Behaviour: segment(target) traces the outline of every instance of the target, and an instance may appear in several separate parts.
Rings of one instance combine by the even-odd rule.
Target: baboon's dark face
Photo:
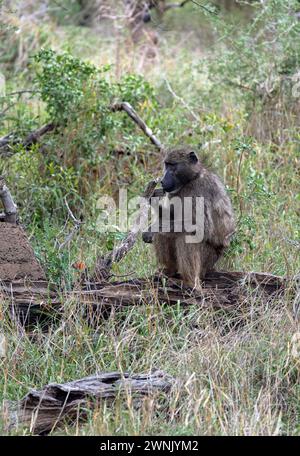
[[[196,177],[199,173],[199,164],[197,156],[194,151],[186,151],[181,149],[179,150],[174,150],[168,153],[165,160],[164,165],[164,174],[163,178],[161,182],[163,188],[165,192],[172,193],[177,191],[187,184]]]
[[[143,15],[143,22],[146,23],[147,23],[151,21],[151,14],[149,12],[145,12]]]

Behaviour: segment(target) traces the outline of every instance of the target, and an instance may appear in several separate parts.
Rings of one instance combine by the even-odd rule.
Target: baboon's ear
[[[189,157],[189,161],[194,164],[198,162],[198,158],[195,152],[194,151],[190,151],[188,157]]]

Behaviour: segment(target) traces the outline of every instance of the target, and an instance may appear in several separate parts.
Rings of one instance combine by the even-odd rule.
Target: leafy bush
[[[279,143],[291,138],[291,130],[287,133],[287,127],[298,126],[297,120],[299,113],[299,102],[293,91],[300,62],[300,23],[296,14],[299,8],[299,2],[292,0],[285,1],[277,0],[271,0],[267,2],[252,2],[252,19],[244,23],[234,23],[230,24],[220,16],[211,16],[211,20],[214,26],[219,45],[217,59],[215,53],[207,60],[210,80],[212,84],[209,93],[210,100],[223,106],[230,100],[234,103],[238,99],[244,104],[249,124],[247,133],[254,134],[258,139],[267,140]]]
[[[68,53],[60,54],[50,49],[43,49],[36,55],[35,60],[39,65],[35,68],[37,75],[36,80],[37,86],[41,93],[42,100],[46,103],[46,110],[50,119],[64,128],[69,129],[71,124],[73,129],[73,142],[82,148],[83,156],[92,155],[98,145],[106,143],[109,137],[113,143],[113,139],[121,129],[128,134],[136,130],[134,125],[125,115],[121,117],[111,112],[110,106],[115,101],[127,101],[131,103],[138,109],[146,102],[152,106],[156,106],[154,90],[141,76],[131,75],[125,75],[119,83],[109,82],[105,77],[105,73],[109,72],[111,66],[104,66],[99,69],[92,65],[72,56]]]
[[[54,121],[62,122],[66,121],[72,112],[78,105],[84,95],[84,87],[90,80],[91,76],[95,75],[97,71],[95,67],[79,60],[68,54],[58,54],[50,49],[44,49],[35,55],[35,61],[41,64],[41,71],[37,71],[37,75],[36,80],[41,91],[41,99],[47,103],[47,109],[48,113]]]
[[[83,107],[87,108],[84,97],[88,97],[89,105],[89,110],[94,114],[101,112],[105,107],[105,115],[109,113],[110,103],[115,99],[132,103],[137,107],[141,104],[150,99],[155,102],[154,90],[149,83],[145,81],[143,77],[136,75],[127,75],[123,77],[119,83],[110,83],[104,79],[104,74],[112,68],[108,65],[98,68],[75,57],[68,53],[57,53],[51,49],[42,49],[35,57],[35,62],[40,64],[36,69],[36,80],[38,87],[41,92],[41,97],[47,106],[47,111],[52,120],[62,123],[67,122],[80,114],[78,111]]]

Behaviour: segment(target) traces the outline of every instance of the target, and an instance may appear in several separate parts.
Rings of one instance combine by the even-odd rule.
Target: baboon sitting
[[[182,147],[167,151],[164,163],[165,172],[161,183],[166,195],[159,204],[159,230],[153,233],[153,225],[143,235],[144,242],[151,242],[152,238],[158,263],[165,268],[165,274],[171,276],[179,272],[184,283],[194,288],[201,288],[201,280],[207,272],[211,271],[225,248],[229,246],[231,237],[235,230],[234,214],[229,197],[219,177],[204,167],[193,150],[189,148]],[[202,216],[197,216],[195,202],[201,200]],[[169,213],[170,223],[170,229],[165,230],[164,226],[167,212]],[[186,230],[186,221],[189,217],[194,231]],[[189,239],[194,232],[198,232],[198,236],[191,243]],[[192,208],[190,218],[186,211],[186,206]],[[192,207],[185,204],[186,200],[193,200]],[[178,205],[181,201],[181,205],[178,212]],[[176,212],[173,207],[177,207]]]

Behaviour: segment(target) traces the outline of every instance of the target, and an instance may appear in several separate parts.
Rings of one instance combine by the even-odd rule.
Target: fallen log
[[[12,313],[21,317],[20,321],[29,324],[46,316],[58,317],[63,310],[62,302],[68,299],[72,299],[84,313],[91,324],[98,324],[99,320],[108,316],[113,312],[135,305],[156,304],[179,305],[183,307],[195,306],[202,308],[230,310],[237,309],[245,309],[251,301],[250,297],[268,302],[279,299],[288,288],[292,286],[291,280],[269,274],[249,272],[232,272],[220,271],[207,274],[203,282],[201,292],[193,290],[185,286],[179,278],[168,278],[162,275],[157,275],[146,278],[137,278],[125,281],[101,282],[86,282],[78,288],[60,295],[56,289],[45,281],[6,281],[0,282],[0,294],[8,303]]]
[[[16,281],[0,281],[0,303],[6,303],[9,310],[10,315],[17,318],[20,323],[25,326],[35,324],[37,321],[42,322],[48,319],[53,320],[54,317],[59,316],[62,306],[60,297],[56,288],[45,280],[33,281],[21,279]]]
[[[247,307],[250,296],[267,301],[278,299],[288,287],[289,280],[270,274],[220,271],[207,274],[203,282],[201,291],[195,291],[185,286],[179,278],[167,278],[162,275],[156,275],[150,278],[134,279],[126,281],[106,283],[93,283],[87,282],[82,289],[73,292],[80,306],[84,305],[92,322],[98,322],[99,317],[107,316],[113,311],[131,306],[155,303],[171,305],[194,306],[201,308],[232,310]]]
[[[40,390],[31,390],[19,403],[6,403],[4,415],[8,416],[8,430],[23,427],[29,428],[30,432],[34,434],[45,434],[51,432],[63,422],[75,422],[86,419],[87,411],[96,408],[102,400],[111,405],[116,398],[133,398],[133,406],[140,406],[143,398],[147,396],[152,396],[158,400],[158,395],[169,393],[175,382],[174,378],[162,371],[157,370],[147,374],[134,374],[114,372],[110,373],[102,373],[62,384],[54,383],[49,384]]]

